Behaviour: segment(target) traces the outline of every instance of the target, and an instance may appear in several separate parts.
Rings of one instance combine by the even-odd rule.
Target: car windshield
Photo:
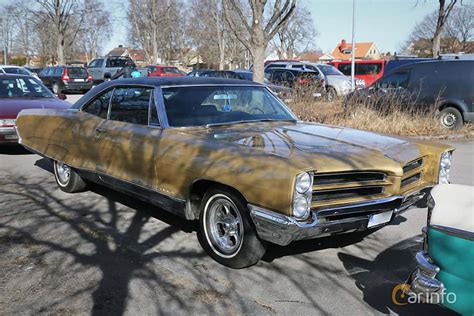
[[[344,74],[334,67],[330,65],[318,65],[318,67],[324,75],[337,75],[344,76]]]
[[[177,68],[171,67],[163,67],[162,69],[163,73],[170,74],[180,74],[179,70]]]
[[[86,73],[86,72],[85,68],[79,67],[71,67],[69,68],[68,69],[68,74],[71,75],[85,75]]]
[[[162,89],[163,93],[166,112],[170,126],[177,127],[224,125],[229,125],[237,123],[276,120],[287,120],[294,121],[296,119],[283,103],[264,87],[256,86],[192,86],[190,87],[171,87]]]
[[[6,72],[4,73],[13,74],[30,75],[32,74],[28,70],[18,67],[7,67],[2,69]]]
[[[0,98],[17,98],[28,97],[49,98],[53,98],[54,96],[46,87],[34,78],[0,78]]]

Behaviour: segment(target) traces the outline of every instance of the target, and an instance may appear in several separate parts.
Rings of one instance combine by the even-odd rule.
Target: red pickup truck
[[[382,77],[384,73],[385,61],[383,60],[355,60],[355,77],[359,79],[364,79],[366,87],[370,86],[373,82]],[[344,75],[349,76],[351,75],[351,61],[332,61],[328,64],[332,65],[344,74]]]

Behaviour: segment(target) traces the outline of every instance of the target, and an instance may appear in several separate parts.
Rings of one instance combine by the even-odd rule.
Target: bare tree
[[[295,54],[306,50],[315,48],[314,41],[317,35],[317,31],[314,27],[314,22],[311,13],[305,8],[301,6],[297,6],[294,13],[278,31],[272,41],[272,45],[276,50],[280,58],[293,58]]]
[[[463,4],[454,8],[446,21],[444,29],[441,35],[439,53],[446,53],[469,52],[469,42],[474,38],[474,6]],[[416,24],[411,33],[403,48],[408,53],[414,53],[424,57],[433,56],[432,43],[437,24],[438,14],[437,10],[426,15],[423,20]]]
[[[101,45],[109,36],[111,32],[111,23],[109,17],[109,13],[105,11],[103,3],[97,0],[84,0],[84,17],[82,31],[80,35],[80,41],[84,43],[84,48],[86,55],[86,61],[89,62],[89,60],[97,57],[101,49]]]
[[[134,0],[129,0],[129,4],[127,13],[127,17],[130,24],[129,33],[129,39],[132,45],[143,49],[147,58],[150,63],[157,63],[171,60],[175,55],[179,55],[184,42],[184,33],[183,16],[185,15],[183,1],[153,0],[148,1]]]
[[[276,34],[281,27],[283,26],[293,13],[296,5],[296,0],[275,0],[272,7],[266,0],[247,0],[250,8],[250,13],[247,15],[240,4],[237,0],[223,0],[223,5],[226,19],[230,27],[238,39],[250,52],[252,56],[253,66],[253,79],[257,82],[264,82],[264,66],[265,52],[269,42]],[[267,20],[264,13],[270,11],[269,17]]]
[[[440,53],[441,39],[442,32],[445,25],[447,21],[449,16],[458,0],[449,0],[446,6],[446,0],[439,0],[439,4],[437,20],[435,31],[433,35],[432,46],[432,51],[433,57],[437,57]]]
[[[452,12],[446,23],[445,34],[447,38],[453,39],[459,42],[460,46],[458,50],[464,52],[468,52],[468,43],[474,39],[474,5],[470,5],[464,5],[456,7]]]
[[[65,64],[65,49],[73,44],[77,34],[83,22],[84,15],[79,12],[79,3],[74,0],[37,0],[41,7],[45,17],[50,19],[54,27],[54,31],[56,39],[56,54],[58,64]],[[67,44],[66,42],[68,34],[71,34],[70,39]],[[74,18],[75,15],[80,18],[76,21]]]

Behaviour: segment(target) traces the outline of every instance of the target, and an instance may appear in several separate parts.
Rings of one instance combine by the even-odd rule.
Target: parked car
[[[378,107],[383,107],[386,99],[395,99],[407,108],[429,109],[436,106],[440,113],[439,119],[442,126],[451,129],[461,128],[464,122],[471,122],[474,118],[474,60],[435,60],[437,61],[420,62],[398,67],[374,83],[371,87],[357,91],[347,99],[355,99],[364,100],[368,97],[377,100]]]
[[[147,66],[148,74],[148,76],[168,77],[183,76],[185,75],[176,67],[172,66]]]
[[[474,302],[473,298],[474,280],[474,221],[473,216],[474,194],[474,187],[465,185],[444,184],[433,187],[430,196],[427,226],[423,228],[423,249],[415,255],[417,266],[407,281],[406,293],[416,301],[420,301],[425,303],[440,304],[462,315],[474,315]]]
[[[265,78],[272,84],[280,85],[286,87],[296,90],[297,93],[303,93],[301,94],[311,93],[315,96],[321,96],[325,91],[325,83],[323,75],[319,72],[297,69],[275,68],[267,68],[265,71]]]
[[[339,71],[333,66],[325,64],[316,63],[298,62],[274,62],[267,65],[265,69],[277,68],[300,69],[311,71],[319,72],[324,78],[326,85],[326,96],[329,101],[334,100],[335,98],[344,96],[351,92],[351,83],[349,78]],[[365,82],[359,79],[356,83],[356,88],[361,88],[365,87]]]
[[[241,268],[254,264],[264,255],[267,242],[287,246],[291,241],[370,229],[385,225],[403,211],[414,205],[422,206],[429,188],[450,173],[447,160],[454,148],[444,145],[392,137],[370,132],[298,121],[288,108],[263,85],[247,81],[216,78],[158,78],[119,79],[102,84],[76,102],[73,111],[43,110],[27,110],[20,112],[17,121],[21,145],[54,161],[54,174],[59,187],[66,192],[85,190],[86,178],[154,203],[188,220],[199,220],[199,237],[205,250],[217,261],[234,268]]]
[[[67,109],[71,106],[68,102],[60,100],[55,96],[37,79],[31,76],[11,74],[0,74],[0,145],[9,144],[18,144],[18,137],[15,130],[17,114],[23,109],[40,108]]]
[[[363,80],[366,87],[370,86],[375,81],[383,76],[385,67],[385,60],[355,60],[355,78]],[[336,68],[340,71],[347,76],[351,76],[351,61],[332,61],[328,63]]]
[[[90,75],[92,76],[94,84],[98,84],[111,79],[113,75],[125,66],[129,61],[133,68],[137,67],[133,61],[130,57],[114,56],[107,56],[109,57],[104,57],[93,59],[86,67]],[[142,75],[146,75],[147,70],[144,70],[145,73]]]
[[[0,74],[4,73],[5,74],[17,74],[31,76],[38,78],[37,74],[32,72],[24,67],[22,67],[14,65],[0,65]]]
[[[93,85],[93,79],[85,67],[63,66],[57,66],[53,67],[46,67],[40,72],[39,76],[43,83],[56,94],[67,92],[80,92],[84,93],[90,90]]]

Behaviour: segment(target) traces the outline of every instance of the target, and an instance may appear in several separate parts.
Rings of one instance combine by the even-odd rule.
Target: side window
[[[356,75],[376,75],[380,73],[382,69],[382,64],[378,63],[359,63],[361,64],[356,64]]]
[[[303,69],[304,65],[302,64],[294,64],[296,65],[292,65],[291,68],[294,69]]]
[[[274,83],[279,83],[283,81],[283,76],[281,71],[276,71],[273,73],[272,80],[270,80]]]
[[[344,75],[349,76],[351,75],[351,64],[339,64],[338,68]]]
[[[103,63],[103,59],[93,59],[95,60],[91,61],[88,67],[91,68],[101,68]]]
[[[398,72],[381,79],[379,83],[377,84],[378,88],[387,89],[403,88],[407,88],[408,84],[408,82],[409,72],[405,71],[403,72]]]
[[[160,125],[159,121],[158,114],[156,107],[154,95],[154,91],[152,91],[150,99],[149,122],[149,124],[154,126],[158,126]]]
[[[82,111],[102,118],[102,119],[106,119],[107,117],[108,109],[111,97],[112,97],[113,90],[110,90],[102,94],[93,101],[84,107],[83,107]]]
[[[143,125],[148,125],[148,113],[150,102],[150,96],[153,90],[152,88],[134,87],[124,87],[122,88],[116,88],[113,95],[111,105],[110,115],[109,119],[124,122]]]
[[[62,67],[58,67],[54,69],[54,75],[62,75],[63,73],[63,69]]]

